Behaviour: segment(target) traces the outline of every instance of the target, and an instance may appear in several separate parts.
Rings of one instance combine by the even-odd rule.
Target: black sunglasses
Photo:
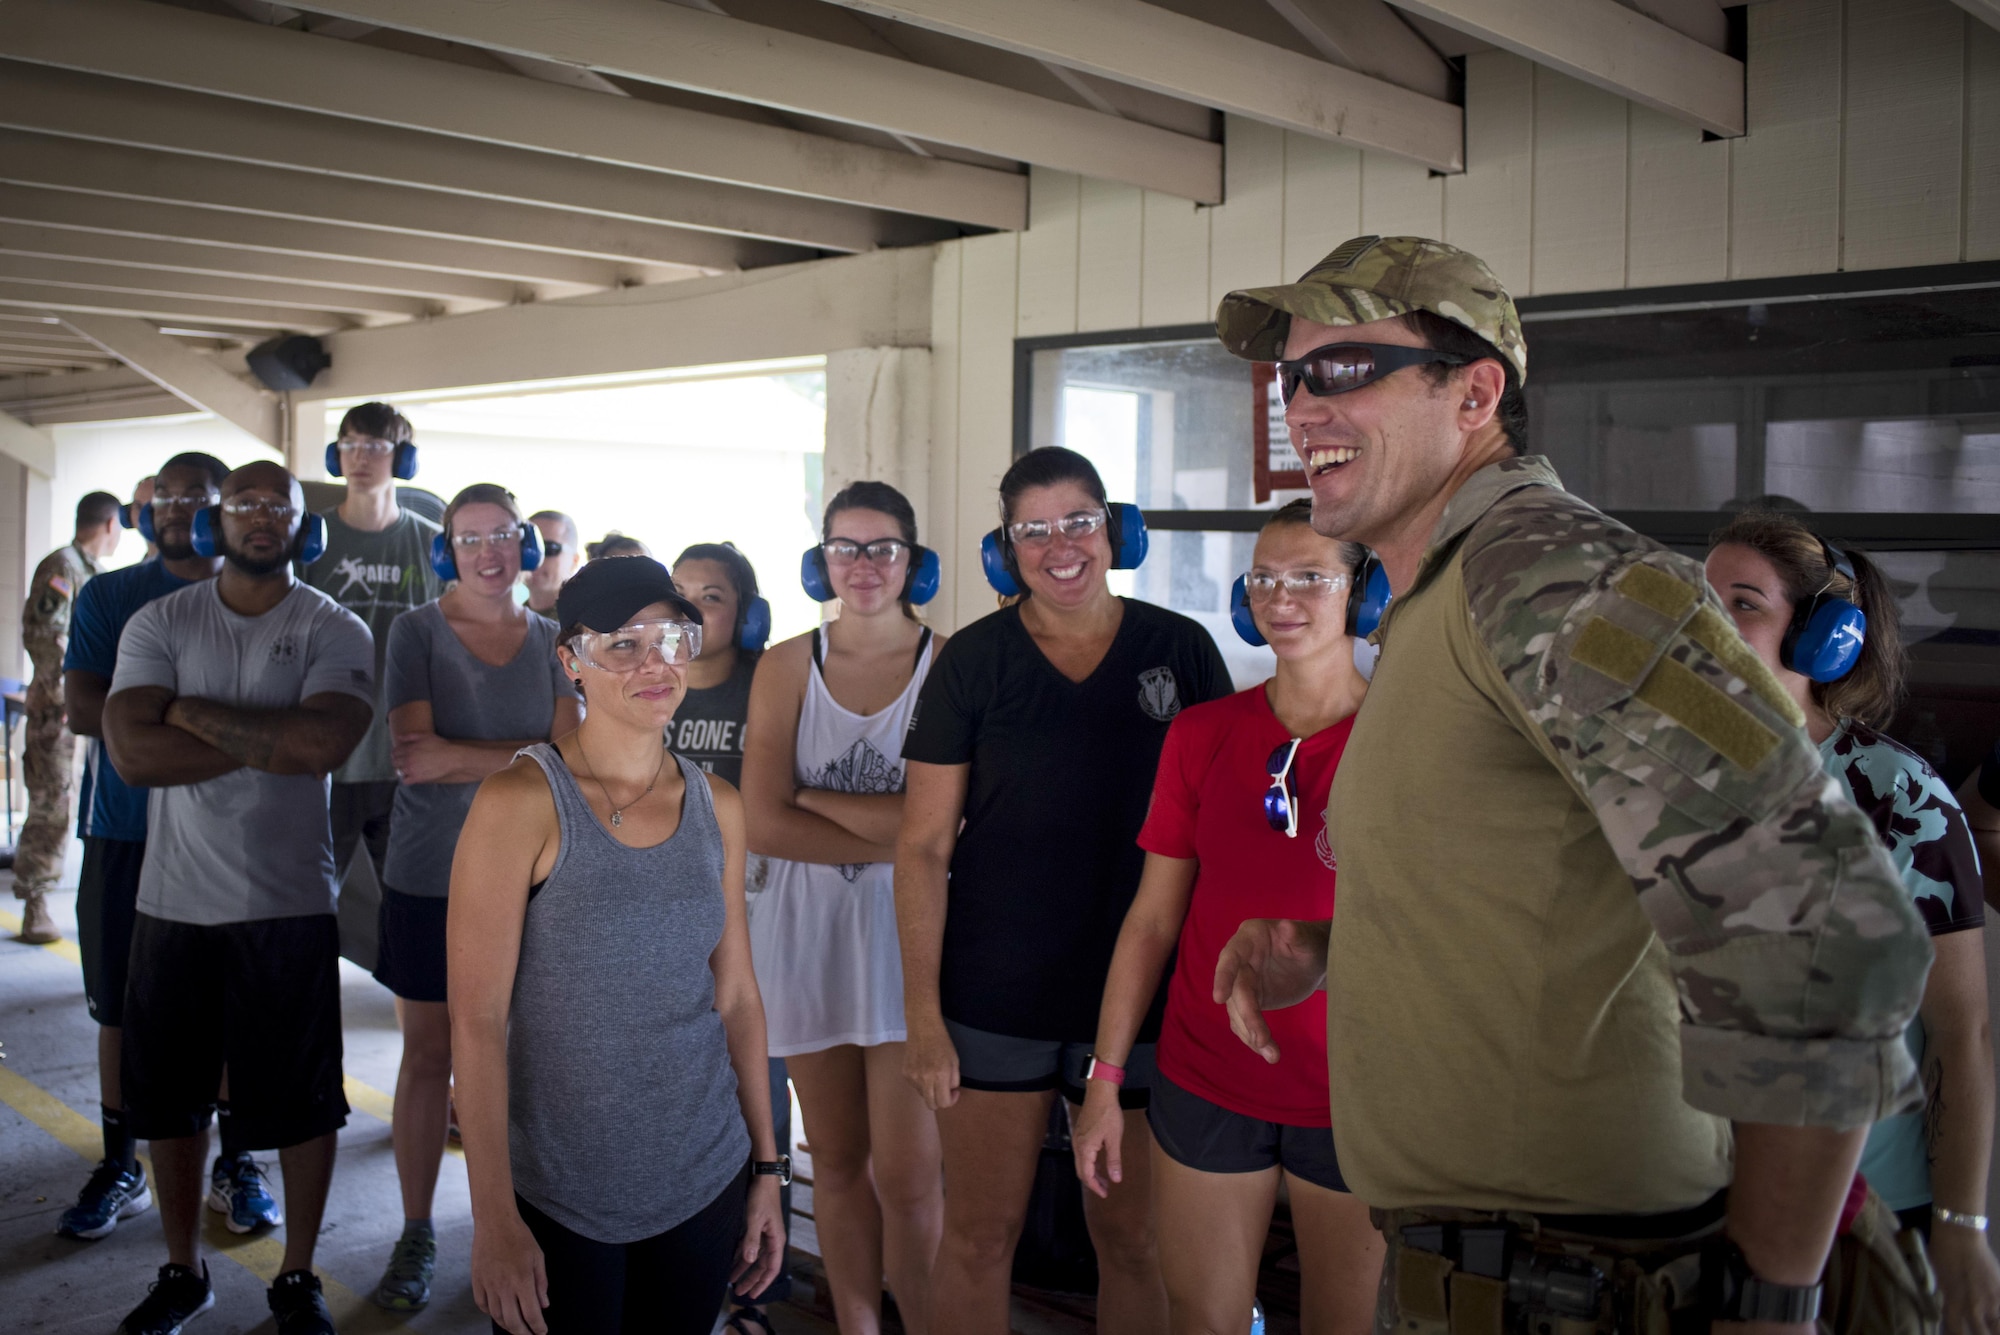
[[[1427,348],[1363,343],[1334,343],[1312,350],[1300,358],[1276,362],[1283,400],[1289,404],[1302,383],[1317,398],[1355,390],[1406,367],[1437,363],[1455,366],[1469,365],[1469,359]]]
[[[544,539],[543,544],[543,553],[545,557],[557,556],[563,553],[564,547],[560,541]]]

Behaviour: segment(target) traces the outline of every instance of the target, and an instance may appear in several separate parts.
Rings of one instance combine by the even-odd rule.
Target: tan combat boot
[[[17,938],[25,943],[39,945],[52,943],[61,939],[45,901],[45,894],[39,890],[32,890],[25,897],[22,918],[22,928]]]

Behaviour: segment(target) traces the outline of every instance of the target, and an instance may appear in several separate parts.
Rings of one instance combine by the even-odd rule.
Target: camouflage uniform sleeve
[[[1521,712],[1524,729],[1563,770],[1593,811],[1669,953],[1681,1001],[1684,1098],[1696,1108],[1741,1122],[1857,1127],[1917,1106],[1921,1089],[1902,1034],[1918,1008],[1932,955],[1928,935],[1868,821],[1825,772],[1795,704],[1737,634],[1695,564],[1637,536],[1561,491],[1535,487],[1503,500],[1468,534],[1463,566],[1472,626]]]

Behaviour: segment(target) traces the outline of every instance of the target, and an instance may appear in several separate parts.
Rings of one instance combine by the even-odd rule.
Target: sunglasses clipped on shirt
[[[1430,348],[1364,343],[1336,343],[1319,347],[1296,359],[1277,361],[1276,366],[1283,399],[1289,404],[1302,384],[1316,398],[1357,390],[1405,367],[1440,363],[1452,366],[1468,365],[1470,360]]]
[[[1267,770],[1272,782],[1263,797],[1265,819],[1272,830],[1283,832],[1287,838],[1296,838],[1299,818],[1297,793],[1292,778],[1292,769],[1302,742],[1302,738],[1292,737],[1274,749],[1267,762]]]

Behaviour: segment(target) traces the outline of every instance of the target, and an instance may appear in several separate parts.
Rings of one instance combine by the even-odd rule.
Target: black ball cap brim
[[[656,603],[667,603],[677,615],[700,626],[704,618],[697,606],[677,592],[667,568],[653,558],[638,555],[600,558],[584,565],[560,590],[557,601],[557,621],[561,627],[580,625],[592,631],[609,632],[628,624],[637,612]]]

